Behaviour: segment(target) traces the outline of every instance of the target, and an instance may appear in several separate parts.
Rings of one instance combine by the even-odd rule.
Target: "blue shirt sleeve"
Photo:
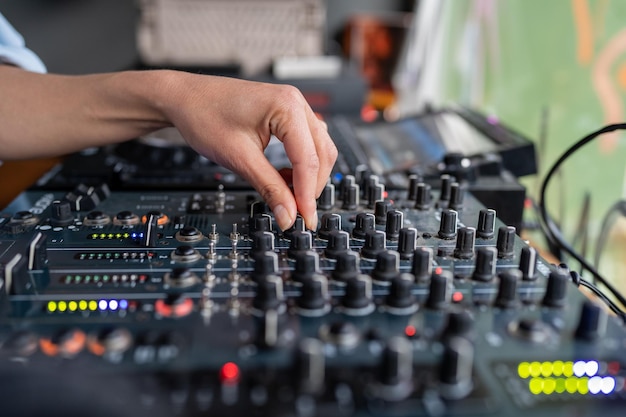
[[[47,70],[44,64],[36,54],[25,46],[24,38],[12,26],[0,12],[0,64],[9,64],[17,66],[29,71],[41,73],[45,73]]]

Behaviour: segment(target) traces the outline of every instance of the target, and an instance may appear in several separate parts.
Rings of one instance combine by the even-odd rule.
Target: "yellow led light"
[[[529,382],[529,391],[533,394],[537,395],[542,393],[543,391],[543,379],[541,378],[532,378]]]
[[[68,309],[73,312],[77,310],[78,307],[78,303],[75,301],[70,301],[68,304]]]
[[[565,380],[565,388],[568,393],[573,394],[577,392],[578,390],[578,378],[572,377],[570,377]]]
[[[552,374],[557,377],[563,375],[564,365],[565,364],[561,361],[554,361],[553,364]]]
[[[57,310],[57,306],[56,302],[52,301],[49,301],[47,305],[47,308],[49,312],[55,312]]]
[[[88,307],[90,311],[96,311],[98,307],[97,302],[94,300],[90,300],[88,304]]]
[[[79,310],[83,311],[87,310],[88,306],[88,305],[87,301],[83,300],[80,300],[78,304]]]
[[[539,377],[541,374],[541,363],[537,362],[534,362],[530,363],[530,375],[533,377]]]
[[[588,394],[589,390],[588,384],[589,378],[585,377],[583,378],[579,378],[577,381],[577,392],[583,395]]]
[[[566,361],[568,362],[564,362],[563,367],[563,373],[562,371],[563,376],[568,377],[568,378],[572,376],[573,376],[574,372],[573,371],[573,362],[571,361]]]
[[[543,389],[543,393],[547,395],[548,395],[552,394],[555,390],[556,386],[556,382],[555,379],[551,378],[546,378],[545,380],[544,378]]]
[[[559,393],[564,393],[566,389],[566,379],[564,378],[556,378],[555,392],[561,394]]]
[[[59,301],[58,304],[58,310],[61,312],[65,312],[67,309],[67,303],[64,301]]]
[[[525,379],[529,377],[530,375],[530,364],[527,362],[523,362],[518,365],[518,374],[521,378]]]
[[[541,363],[541,375],[544,377],[548,377],[552,376],[553,372],[553,366],[552,362],[546,362],[548,361]]]

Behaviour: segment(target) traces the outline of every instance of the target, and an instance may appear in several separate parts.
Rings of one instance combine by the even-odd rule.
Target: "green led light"
[[[555,392],[561,394],[559,393],[564,393],[566,390],[566,379],[564,378],[556,378]]]
[[[47,305],[47,310],[50,312],[55,312],[57,310],[57,306],[56,302],[52,301],[49,301]]]

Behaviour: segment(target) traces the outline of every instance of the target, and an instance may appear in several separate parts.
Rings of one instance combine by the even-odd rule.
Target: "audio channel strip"
[[[318,201],[319,229],[306,231],[300,218],[291,230],[278,231],[271,213],[253,191],[111,191],[106,184],[94,187],[78,186],[70,191],[28,191],[19,196],[0,216],[0,402],[3,416],[61,415],[122,416],[401,416],[552,415],[621,416],[626,405],[626,332],[622,323],[575,287],[565,266],[549,265],[508,226],[451,178],[443,178],[439,188],[412,179],[409,191],[386,191],[374,176],[360,183],[348,175],[336,186],[329,183]]]

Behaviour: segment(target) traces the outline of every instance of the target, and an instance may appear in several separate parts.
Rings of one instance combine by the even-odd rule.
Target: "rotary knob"
[[[320,227],[317,233],[319,238],[324,240],[328,240],[330,236],[330,233],[336,230],[341,230],[341,217],[339,214],[331,213],[324,213],[321,218],[320,223]]]
[[[324,251],[325,256],[330,259],[335,259],[341,254],[349,251],[349,242],[350,238],[349,233],[341,230],[336,230],[329,234],[328,242],[327,246]]]
[[[363,240],[368,232],[375,230],[375,216],[370,213],[357,213],[355,220],[355,225],[352,231],[352,238]]]
[[[399,256],[397,252],[389,250],[383,250],[378,253],[376,257],[376,263],[374,268],[371,273],[373,278],[378,284],[389,285],[390,281],[399,274]]]
[[[359,269],[360,259],[359,254],[353,251],[343,252],[337,256],[335,267],[331,275],[333,280],[337,281],[344,284],[351,279],[356,278],[360,273],[360,267]]]

